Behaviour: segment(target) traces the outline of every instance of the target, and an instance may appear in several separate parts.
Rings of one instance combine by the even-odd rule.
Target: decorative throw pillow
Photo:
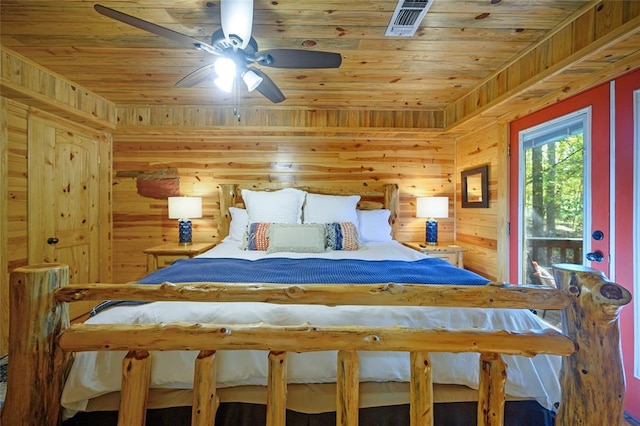
[[[389,223],[390,210],[386,209],[377,209],[375,210],[357,210],[358,220],[359,241],[362,243],[369,242],[383,242],[393,240],[391,235],[392,229]]]
[[[257,223],[261,222],[276,223],[302,223],[302,206],[305,200],[306,192],[292,188],[285,188],[285,189],[274,191],[260,191],[242,190],[242,196],[247,210],[249,223]]]
[[[280,252],[316,253],[325,251],[325,226],[322,224],[271,224],[268,234],[269,241],[267,253]]]
[[[304,207],[304,223],[321,223],[344,222],[350,222],[357,224],[358,220],[356,212],[356,207],[361,198],[359,195],[343,196],[325,195],[308,193]]]
[[[358,242],[358,236],[357,229],[354,223],[350,222],[334,222],[325,224],[327,245],[330,250],[358,250],[359,247]]]
[[[246,250],[253,250],[266,251],[269,246],[269,242],[268,233],[272,223],[251,223],[248,228],[246,236],[246,246]]]

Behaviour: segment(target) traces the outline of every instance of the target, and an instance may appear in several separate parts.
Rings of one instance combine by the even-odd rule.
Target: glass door
[[[583,213],[590,211],[591,197],[585,191],[586,183],[590,178],[590,133],[589,128],[590,110],[586,109],[519,132],[520,179],[520,213],[519,242],[522,259],[518,282],[548,284],[547,280],[551,279],[551,265],[558,263],[584,264],[583,253],[589,253],[590,240],[584,231],[590,229],[590,216]],[[602,251],[589,256],[603,256]]]

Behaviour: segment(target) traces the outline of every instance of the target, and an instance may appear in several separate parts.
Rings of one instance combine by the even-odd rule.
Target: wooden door
[[[70,283],[81,283],[98,282],[100,278],[99,228],[100,224],[100,153],[99,140],[39,117],[31,116],[29,122],[29,244],[28,251],[29,263],[63,263],[69,266]],[[72,304],[70,315],[72,319],[87,311],[94,302]]]

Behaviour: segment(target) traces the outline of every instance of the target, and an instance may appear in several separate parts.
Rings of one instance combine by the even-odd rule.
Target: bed
[[[264,192],[231,185],[220,185],[222,243],[201,256],[176,262],[132,285],[89,285],[58,287],[64,285],[64,268],[50,265],[18,271],[11,282],[25,291],[37,276],[44,289],[26,291],[34,298],[32,314],[47,318],[38,348],[11,339],[10,358],[23,358],[16,369],[42,386],[36,391],[10,375],[3,421],[28,415],[55,425],[62,412],[67,424],[116,424],[116,414],[103,414],[120,410],[120,424],[165,424],[225,424],[359,424],[582,424],[617,424],[621,421],[624,390],[617,327],[618,310],[631,299],[627,291],[591,270],[567,265],[555,270],[559,289],[501,285],[410,249],[394,240],[398,201],[397,186],[387,185],[356,195],[342,192],[330,194],[308,188]],[[108,299],[85,324],[66,327],[64,305],[68,301]],[[564,309],[564,335],[543,322],[528,309]],[[22,321],[12,321],[11,336],[35,333]],[[577,322],[586,312],[598,318],[596,327]],[[22,293],[19,308],[12,303],[12,315],[26,315]],[[13,395],[27,391],[29,404]],[[599,366],[605,361],[608,367],[605,375]],[[611,392],[598,392],[604,384]]]

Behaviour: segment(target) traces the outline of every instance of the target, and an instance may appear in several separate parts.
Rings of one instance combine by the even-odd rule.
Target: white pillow
[[[269,244],[266,253],[283,252],[316,253],[325,251],[325,226],[322,224],[281,224],[273,223],[269,228],[268,234]]]
[[[378,209],[376,210],[357,210],[359,240],[361,243],[368,242],[383,242],[393,240],[391,235],[392,229],[389,223],[390,210],[386,209]]]
[[[286,188],[275,191],[253,191],[245,189],[242,190],[242,195],[248,215],[248,223],[255,223],[259,222],[270,223],[302,223],[302,206],[305,200],[306,192],[292,188]]]
[[[248,224],[248,215],[246,209],[243,209],[234,207],[230,207],[229,212],[231,216],[231,220],[229,230],[229,235],[222,241],[242,241],[244,237]]]
[[[345,222],[351,222],[357,225],[358,221],[356,211],[356,207],[360,199],[360,195],[341,196],[314,194],[308,193],[304,207],[304,223],[322,223]]]

